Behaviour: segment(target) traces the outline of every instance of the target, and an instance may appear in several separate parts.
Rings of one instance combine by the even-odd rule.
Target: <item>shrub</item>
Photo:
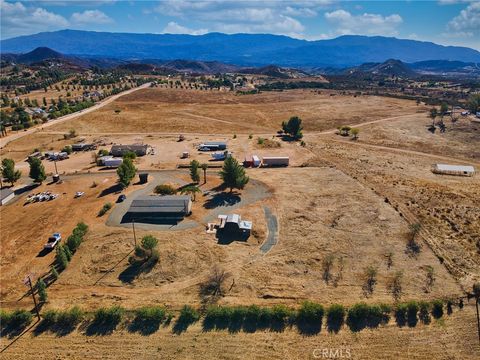
[[[48,326],[52,326],[56,324],[58,317],[58,312],[55,310],[47,310],[42,314],[43,320],[43,324],[48,327]]]
[[[425,324],[429,324],[431,321],[430,315],[429,310],[430,312],[430,305],[428,302],[422,301],[423,302],[419,302],[419,319]]]
[[[62,152],[65,152],[70,155],[72,152],[72,147],[68,145],[66,145],[62,150]]]
[[[324,309],[322,305],[313,302],[307,301],[303,302],[300,308],[297,312],[296,320],[298,329],[302,332],[314,333],[320,331],[322,325],[322,321],[324,314]]]
[[[48,297],[47,294],[45,281],[44,283],[43,279],[39,279],[37,282],[37,288],[40,302],[46,302]]]
[[[186,324],[191,324],[199,320],[200,316],[197,310],[196,310],[192,307],[188,305],[186,305],[182,307],[178,320],[179,323]]]
[[[255,305],[251,305],[246,308],[245,313],[244,323],[244,327],[246,331],[250,331],[255,330],[259,322],[261,313],[261,309],[257,306]]]
[[[409,326],[412,327],[416,326],[416,325],[418,321],[417,314],[419,309],[418,305],[415,301],[411,301],[406,304],[407,310],[407,321]]]
[[[159,306],[151,306],[149,307],[144,307],[140,308],[135,311],[135,320],[144,323],[161,323],[165,318],[166,312],[164,308]]]
[[[352,331],[359,331],[367,327],[373,328],[378,327],[381,323],[385,322],[386,312],[387,308],[377,305],[370,306],[364,303],[359,303],[350,308],[348,312],[347,319],[347,323]]]
[[[294,313],[293,310],[283,305],[275,305],[272,309],[272,325],[280,329],[284,327],[289,320],[293,318]]]
[[[118,306],[113,306],[109,308],[101,308],[95,311],[94,316],[94,323],[98,326],[105,326],[109,327],[114,328],[120,323],[124,314],[124,309]]]
[[[442,317],[444,312],[443,307],[443,301],[441,300],[434,300],[432,303],[432,316],[436,319],[438,319]]]
[[[53,264],[51,267],[51,273],[54,280],[57,280],[59,276],[58,272]]]
[[[104,204],[102,208],[99,212],[98,215],[99,217],[103,216],[106,212],[112,208],[112,204],[108,202],[109,203]]]
[[[31,312],[30,312],[26,310],[15,310],[11,315],[9,320],[8,322],[8,326],[12,329],[18,330],[26,328],[32,321],[33,316],[32,316]]]
[[[397,325],[400,326],[400,327],[405,325],[407,321],[407,305],[405,304],[398,304],[395,310],[395,317]]]
[[[68,328],[72,328],[79,324],[84,318],[84,313],[79,307],[75,306],[70,309],[65,311],[62,311],[58,312],[57,319],[57,324],[61,327]]]
[[[346,312],[344,307],[341,305],[336,304],[332,304],[327,310],[327,320],[326,320],[329,331],[338,332],[342,326],[343,325]]]
[[[160,184],[162,185],[157,185],[154,190],[154,193],[162,195],[172,195],[176,194],[177,190],[172,186],[168,184]]]
[[[12,313],[4,310],[0,310],[0,330],[2,331],[6,328],[7,328],[10,323],[12,317]]]
[[[259,145],[263,145],[265,140],[265,139],[260,137],[258,138],[257,139],[257,144]]]
[[[65,252],[64,246],[60,245],[56,247],[56,254],[55,261],[57,265],[58,263],[59,269],[63,271],[68,265],[68,263],[69,261]]]

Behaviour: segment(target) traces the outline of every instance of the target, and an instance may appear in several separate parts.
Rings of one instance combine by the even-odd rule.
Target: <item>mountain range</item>
[[[291,38],[286,36],[266,34],[235,34],[211,33],[203,35],[152,34],[117,33],[70,30],[52,31],[2,40],[0,44],[3,53],[24,53],[39,47],[53,48],[61,53],[82,57],[102,57],[128,60],[155,59],[169,60],[186,59],[205,61],[215,61],[243,66],[262,66],[272,64],[290,67],[349,67],[371,62],[380,63],[388,59],[396,59],[409,63],[432,60],[442,60],[468,62],[480,62],[480,52],[470,48],[454,46],[444,46],[433,43],[377,36],[372,37],[352,35],[341,36],[335,39],[311,41]]]
[[[206,61],[178,59],[174,60],[149,59],[135,60],[125,60],[99,57],[91,58],[65,55],[46,47],[39,47],[27,53],[21,54],[6,53],[2,55],[2,64],[15,63],[37,66],[55,66],[65,70],[82,71],[92,67],[109,68],[116,68],[142,74],[153,72],[166,74],[179,73],[208,74],[232,73],[255,74],[278,78],[302,78],[317,74],[324,75],[343,75],[355,78],[361,78],[373,76],[390,77],[415,78],[425,75],[470,78],[480,78],[480,66],[475,63],[467,63],[459,61],[433,60],[411,63],[405,63],[397,59],[389,59],[384,62],[378,63],[371,62],[352,67],[342,68],[311,68],[307,70],[302,70],[271,65],[255,67],[248,67],[229,64],[216,61]]]

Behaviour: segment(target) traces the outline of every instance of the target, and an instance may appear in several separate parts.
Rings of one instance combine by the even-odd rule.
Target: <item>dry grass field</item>
[[[235,95],[229,92],[184,90],[155,88],[149,88],[124,96],[114,103],[93,114],[87,114],[76,121],[74,128],[80,133],[156,133],[245,134],[272,133],[279,129],[281,122],[289,119],[293,114],[301,117],[304,121],[306,131],[319,131],[331,129],[344,124],[353,124],[406,114],[412,114],[425,109],[411,101],[370,96],[358,97],[337,94],[330,96],[330,92],[315,92],[308,90],[302,90],[279,92],[267,92],[256,95]],[[53,130],[68,131],[72,124],[63,124],[50,128]],[[117,109],[122,111],[118,114],[113,113]]]
[[[1,254],[0,305],[8,309],[31,306],[21,279],[29,271],[39,276],[48,271],[55,254],[37,256],[50,232],[59,231],[67,237],[77,222],[84,221],[91,228],[67,269],[48,289],[49,299],[43,309],[61,309],[77,304],[87,310],[115,304],[131,309],[144,305],[161,304],[175,311],[185,304],[201,307],[207,301],[199,290],[215,265],[229,272],[227,291],[216,302],[226,305],[269,305],[284,304],[295,307],[306,299],[325,304],[394,303],[388,285],[394,273],[403,272],[401,301],[456,298],[480,279],[480,181],[477,175],[471,178],[434,175],[429,169],[434,162],[474,164],[478,172],[478,128],[462,119],[442,134],[427,132],[426,108],[410,101],[370,96],[331,95],[327,92],[290,91],[238,96],[228,93],[157,89],[145,89],[123,97],[101,109],[15,141],[2,148],[2,155],[22,160],[29,148],[60,148],[66,144],[61,134],[73,128],[89,142],[100,138],[106,143],[149,143],[156,153],[136,160],[136,166],[159,177],[165,169],[181,183],[189,182],[187,171],[173,170],[181,161],[177,156],[186,150],[203,163],[209,157],[194,150],[195,145],[207,140],[226,140],[237,159],[249,154],[287,154],[292,159],[290,168],[246,170],[252,181],[238,196],[246,202],[223,210],[254,221],[254,231],[248,241],[221,243],[203,227],[214,213],[208,206],[208,197],[198,195],[191,218],[183,222],[195,224],[184,228],[160,229],[141,225],[137,230],[137,238],[150,233],[159,239],[160,262],[150,271],[130,276],[128,258],[134,246],[131,228],[106,225],[108,215],[96,217],[104,202],[114,202],[118,194],[108,192],[116,180],[116,173],[90,168],[91,153],[79,153],[58,164],[65,172],[80,174],[65,176],[63,184],[43,184],[33,192],[48,189],[61,195],[55,201],[24,205],[25,193],[17,201],[0,209]],[[58,341],[54,334],[28,332],[2,354],[9,358],[35,358],[35,348],[47,349],[39,358],[172,358],[285,359],[314,358],[314,349],[349,347],[353,359],[475,359],[479,354],[472,303],[429,325],[399,328],[392,321],[385,327],[353,333],[347,327],[335,335],[323,330],[317,336],[301,336],[294,328],[280,332],[260,331],[253,333],[203,332],[199,323],[177,336],[168,326],[147,337],[120,328],[110,336],[86,336],[82,327]],[[303,119],[306,147],[282,141],[280,148],[266,149],[257,144],[257,137],[272,138],[282,121],[296,114]],[[278,241],[266,254],[261,250],[272,229],[266,213],[271,212],[278,221]],[[361,132],[357,142],[334,134],[333,129],[342,124],[357,124]],[[421,222],[419,253],[408,251],[409,224]],[[370,265],[377,269],[377,281],[373,293],[365,293],[365,271]],[[220,185],[215,169],[210,169],[204,192]],[[436,278],[432,288],[426,289],[427,269],[431,266]],[[144,186],[135,184],[127,189],[127,198]],[[324,263],[331,258],[333,266],[326,277]],[[74,192],[86,191],[85,197],[73,199]],[[185,142],[176,142],[179,132],[186,134]]]

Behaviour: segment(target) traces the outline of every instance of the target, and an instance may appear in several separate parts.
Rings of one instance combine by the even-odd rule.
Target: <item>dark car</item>
[[[126,198],[126,195],[123,194],[119,196],[117,200],[117,203],[123,202]]]

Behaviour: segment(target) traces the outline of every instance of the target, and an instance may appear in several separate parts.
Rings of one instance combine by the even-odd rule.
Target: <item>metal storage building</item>
[[[183,196],[171,195],[169,196],[141,196],[132,201],[132,203],[127,213],[129,217],[135,219],[135,221],[148,220],[173,220],[178,221],[183,220],[183,218],[191,213],[192,209],[192,201],[190,196],[187,195]]]
[[[438,174],[454,175],[461,176],[472,176],[475,174],[475,170],[473,166],[456,165],[440,164],[435,164],[432,168],[432,172]]]

